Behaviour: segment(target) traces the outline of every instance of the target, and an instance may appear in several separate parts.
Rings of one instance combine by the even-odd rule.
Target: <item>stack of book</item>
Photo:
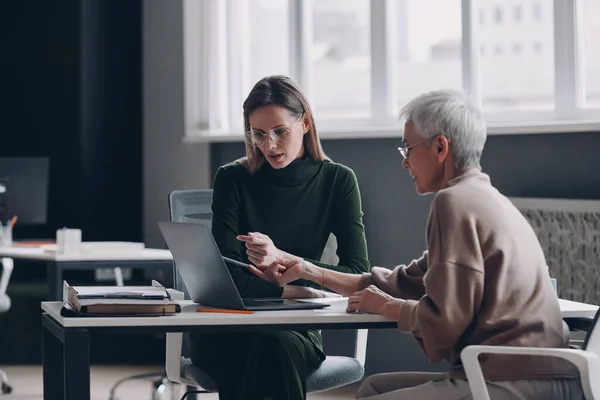
[[[146,316],[171,315],[182,311],[180,305],[172,299],[164,287],[145,286],[71,286],[65,284],[65,306],[80,316]]]

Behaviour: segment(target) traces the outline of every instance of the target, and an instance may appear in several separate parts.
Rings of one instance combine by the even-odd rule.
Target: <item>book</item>
[[[180,305],[172,299],[164,287],[142,286],[105,287],[99,286],[79,286],[75,287],[66,285],[65,302],[81,315],[92,316],[138,316],[171,315],[182,311]]]

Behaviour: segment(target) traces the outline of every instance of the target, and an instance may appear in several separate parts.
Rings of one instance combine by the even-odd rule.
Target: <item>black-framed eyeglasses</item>
[[[304,114],[301,114],[295,122],[291,128],[284,127],[280,127],[270,130],[268,134],[262,131],[252,129],[245,133],[245,139],[248,144],[253,145],[258,147],[262,147],[266,143],[268,135],[274,143],[278,145],[282,145],[288,142],[290,138],[291,133],[295,127],[302,118]]]
[[[411,145],[407,145],[405,144],[404,146],[398,147],[398,149],[401,155],[406,159],[409,157],[411,149],[425,143],[425,139],[421,141]]]

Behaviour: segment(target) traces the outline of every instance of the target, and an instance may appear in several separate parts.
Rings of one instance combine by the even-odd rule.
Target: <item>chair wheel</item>
[[[12,391],[12,387],[6,383],[2,383],[1,388],[2,395],[3,394],[10,394]]]

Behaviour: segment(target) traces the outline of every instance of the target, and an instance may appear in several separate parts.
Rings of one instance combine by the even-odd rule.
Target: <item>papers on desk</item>
[[[71,289],[76,291],[79,299],[143,299],[141,300],[162,299],[169,298],[169,295],[164,287],[144,286],[79,286],[75,287],[71,287]]]
[[[171,315],[182,311],[178,302],[173,301],[164,287],[146,286],[70,286],[65,282],[64,298],[65,306],[77,312],[78,316],[139,316],[162,315]]]

